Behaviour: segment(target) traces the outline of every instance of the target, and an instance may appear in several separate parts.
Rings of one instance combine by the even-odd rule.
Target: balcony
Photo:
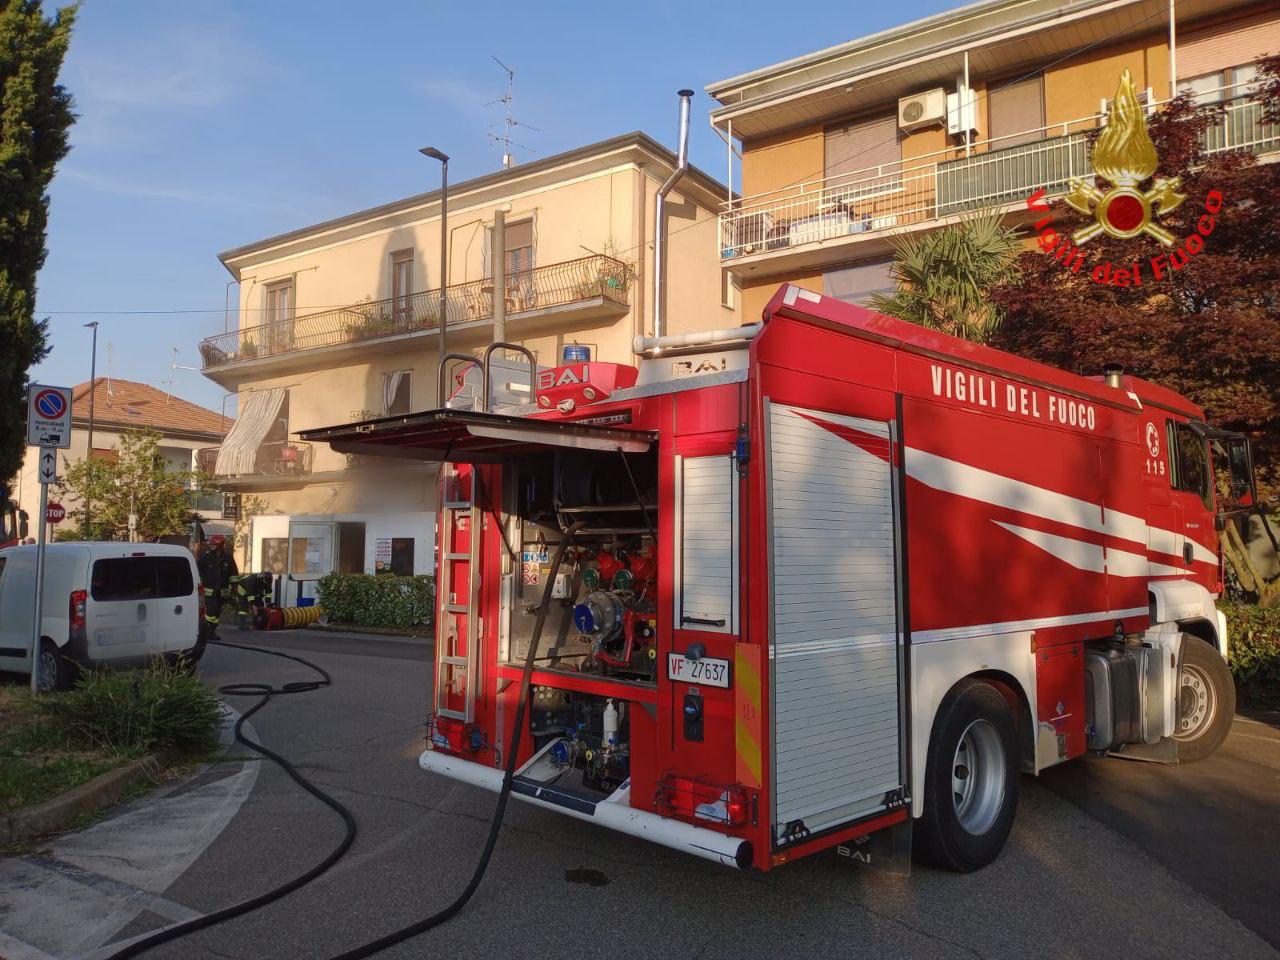
[[[273,369],[312,362],[314,355],[378,348],[399,350],[405,340],[420,339],[438,330],[440,311],[439,289],[419,292],[400,299],[368,300],[348,306],[247,327],[205,339],[200,346],[204,374],[224,383],[240,378],[234,371],[271,365]],[[603,319],[615,319],[628,311],[631,268],[622,262],[600,254],[511,274],[506,279],[506,308],[511,337],[545,332],[547,326],[569,327]],[[446,310],[449,332],[465,342],[468,331],[483,340],[493,321],[493,282],[488,278],[447,287]]]
[[[249,471],[218,472],[217,463],[220,447],[201,448],[197,452],[197,462],[199,470],[213,477],[221,484],[241,485],[245,481],[262,481],[273,483],[306,478],[312,476],[312,444],[294,441],[268,441],[260,444],[253,459],[252,467]]]
[[[992,141],[972,143],[967,154],[963,146],[922,157],[799,184],[727,203],[719,216],[719,246],[722,265],[738,274],[762,276],[890,252],[892,237],[970,211],[1021,205],[1030,194],[1043,187],[1050,196],[1065,193],[1072,178],[1093,173],[1089,157],[1089,132],[1105,123],[1105,114],[1097,115]],[[1210,153],[1243,148],[1259,154],[1280,150],[1280,126],[1264,122],[1262,103],[1238,98],[1223,105],[1221,117],[1205,131],[1205,149]]]

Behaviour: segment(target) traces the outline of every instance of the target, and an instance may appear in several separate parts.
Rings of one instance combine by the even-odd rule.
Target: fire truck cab
[[[583,360],[542,369],[528,356],[532,395],[493,385],[492,347],[463,377],[465,389],[435,410],[304,432],[340,451],[441,462],[436,669],[424,769],[498,791],[540,606],[547,596],[512,791],[522,800],[731,866],[766,870],[826,848],[846,852],[864,836],[953,870],[976,870],[997,856],[1012,825],[1020,775],[1087,755],[1132,754],[1173,762],[1206,756],[1224,739],[1234,708],[1225,621],[1213,602],[1222,588],[1216,522],[1222,498],[1254,496],[1247,441],[1207,426],[1202,410],[1172,391],[1117,372],[1083,378],[785,285],[754,325],[687,337],[637,338],[638,368]],[[1216,483],[1210,442],[1227,451],[1227,476]]]

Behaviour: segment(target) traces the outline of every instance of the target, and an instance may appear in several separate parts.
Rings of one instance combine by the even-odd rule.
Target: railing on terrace
[[[234,478],[286,477],[310,475],[312,468],[312,445],[304,442],[290,441],[268,441],[259,445],[256,453],[253,470],[247,473],[218,473],[216,467],[219,447],[200,448],[197,452],[198,468],[203,472],[221,479]]]
[[[921,157],[805,182],[725,203],[719,218],[719,248],[723,260],[803,246],[852,235],[877,233],[962,212],[1016,203],[1042,187],[1049,195],[1066,192],[1071,179],[1093,173],[1088,151],[1088,132],[1106,122],[1104,113],[970,145],[967,151],[963,145]],[[1204,146],[1209,154],[1243,148],[1260,154],[1280,149],[1280,125],[1266,122],[1262,103],[1238,98],[1223,104],[1221,116],[1206,129]],[[1225,92],[1212,91],[1203,97],[1217,103]]]
[[[440,311],[439,288],[399,298],[370,300],[343,307],[247,327],[205,339],[199,346],[205,370],[236,361],[252,359],[438,328]],[[591,256],[507,274],[505,304],[510,315],[602,298],[627,306],[632,269],[621,261],[602,255]],[[488,278],[447,287],[446,312],[449,326],[492,318],[493,309],[493,282]]]

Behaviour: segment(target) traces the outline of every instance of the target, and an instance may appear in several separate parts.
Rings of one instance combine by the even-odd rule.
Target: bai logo
[[[1144,272],[1155,281],[1184,268],[1191,258],[1204,250],[1205,239],[1213,232],[1225,199],[1220,191],[1208,190],[1194,231],[1180,242],[1157,221],[1181,206],[1187,198],[1181,191],[1181,178],[1156,178],[1145,192],[1138,186],[1153,176],[1158,166],[1158,158],[1131,75],[1127,69],[1122,74],[1106,127],[1098,138],[1091,157],[1095,174],[1108,186],[1105,190],[1098,187],[1094,176],[1073,179],[1063,201],[1073,209],[1092,218],[1093,222],[1065,236],[1053,228],[1044,188],[1026,199],[1027,210],[1044,215],[1034,223],[1040,248],[1072,273],[1081,273],[1086,262],[1085,244],[1102,234],[1121,240],[1147,235],[1171,250],[1167,253],[1119,264],[1108,261],[1095,264],[1087,273],[1092,282],[1119,287],[1143,286]]]
[[[588,382],[588,366],[584,364],[579,367],[567,366],[540,371],[537,378],[537,390],[545,390],[568,385],[575,385]]]

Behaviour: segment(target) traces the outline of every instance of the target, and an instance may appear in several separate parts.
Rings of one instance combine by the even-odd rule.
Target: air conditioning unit
[[[1137,97],[1139,104],[1147,115],[1154,114],[1154,98],[1152,88],[1148,87],[1142,90],[1137,91]],[[1104,124],[1113,108],[1113,101],[1109,98],[1102,98],[1100,102],[1100,111]]]
[[[946,96],[943,88],[935,88],[912,96],[901,98],[898,102],[898,126],[900,130],[910,131],[942,122],[946,115]]]

